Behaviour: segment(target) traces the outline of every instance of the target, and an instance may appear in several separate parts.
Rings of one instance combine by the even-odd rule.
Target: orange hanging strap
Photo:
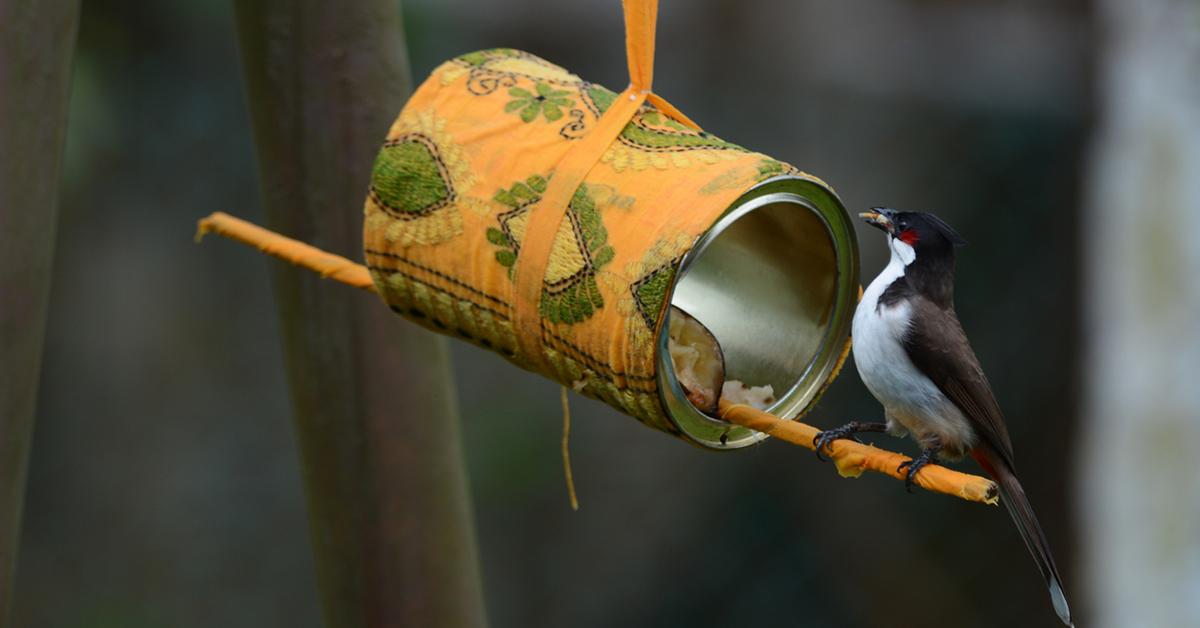
[[[543,286],[555,237],[573,197],[589,171],[598,162],[604,151],[617,137],[647,96],[631,88],[620,94],[590,132],[571,148],[552,173],[540,201],[532,207],[514,271],[513,325],[520,357],[528,368],[541,372],[547,372],[543,350],[540,308]]]
[[[625,22],[627,59],[631,88],[641,91],[649,92],[652,87],[654,58],[655,54],[655,37],[657,14],[657,0],[623,0]]]
[[[691,128],[696,131],[702,131],[701,127],[672,105],[656,93],[650,93],[647,98],[647,102],[655,106],[662,113]]]
[[[698,131],[702,129],[697,124],[660,96],[651,92],[653,79],[653,69],[655,54],[657,7],[657,0],[626,0],[623,2],[626,28],[626,49],[631,88],[647,92],[647,101],[664,114]]]
[[[698,126],[666,101],[651,92],[653,76],[657,0],[624,0],[627,57],[630,79],[630,86],[617,97],[592,130],[569,150],[552,174],[540,201],[531,208],[525,233],[514,272],[513,322],[520,356],[533,370],[546,371],[540,311],[543,284],[548,268],[555,237],[576,191],[606,150],[616,139],[644,102],[648,100],[663,113],[697,130]]]
[[[513,325],[521,358],[530,369],[547,372],[544,354],[540,308],[544,278],[547,273],[555,237],[576,192],[587,175],[618,136],[650,94],[652,82],[657,0],[625,0],[624,5],[628,62],[631,82],[628,88],[618,96],[589,133],[572,146],[553,172],[540,201],[532,207],[514,271]]]

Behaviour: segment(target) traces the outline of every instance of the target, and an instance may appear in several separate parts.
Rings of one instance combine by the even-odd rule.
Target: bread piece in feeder
[[[725,361],[718,342],[708,329],[681,309],[672,306],[668,328],[669,332],[668,346],[674,374],[689,401],[702,412],[715,417],[718,409],[718,403],[725,381]]]
[[[775,401],[772,385],[748,386],[739,380],[727,380],[724,356],[716,337],[701,323],[678,307],[671,306],[668,330],[668,344],[674,375],[679,382],[688,400],[702,412],[713,417],[718,417],[718,401],[723,400],[729,403],[749,405],[764,411]]]

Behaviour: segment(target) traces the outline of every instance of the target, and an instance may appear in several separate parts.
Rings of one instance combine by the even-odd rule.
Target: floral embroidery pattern
[[[376,203],[384,210],[403,220],[426,215],[453,202],[456,195],[447,175],[447,169],[434,142],[426,135],[414,132],[386,142],[377,157],[373,167],[369,192]]]
[[[607,243],[608,234],[587,184],[582,184],[575,192],[553,242],[539,307],[540,316],[554,323],[577,323],[586,320],[605,305],[596,280],[598,271],[613,260],[616,251]],[[540,200],[546,188],[547,178],[535,175],[498,192],[493,199],[511,209],[498,215],[499,228],[489,228],[486,233],[488,241],[502,248],[494,254],[497,262],[508,269],[510,280],[528,224],[530,207]]]
[[[445,130],[445,121],[427,112],[407,112],[401,116],[378,155],[373,167],[365,218],[368,229],[382,231],[389,242],[404,246],[433,244],[447,240],[462,233],[461,207],[475,207],[480,203],[464,194],[476,181],[463,150]]]
[[[494,200],[511,209],[498,216],[500,228],[491,227],[487,229],[486,236],[489,242],[503,248],[495,253],[495,260],[508,269],[508,278],[513,279],[513,270],[526,224],[524,219],[526,208],[539,201],[546,188],[547,178],[537,175],[532,175],[523,182],[517,182],[509,189],[501,189],[494,195]]]
[[[504,109],[506,113],[512,113],[520,110],[520,118],[527,123],[531,122],[538,117],[539,113],[543,115],[547,121],[554,121],[563,117],[563,108],[570,108],[575,102],[566,96],[570,93],[566,90],[555,90],[545,83],[539,82],[535,85],[535,93],[520,87],[513,87],[508,90],[509,95],[515,98],[507,103]]]
[[[643,349],[650,347],[653,342],[653,335],[673,284],[676,270],[683,256],[691,247],[694,237],[680,232],[658,240],[647,251],[641,260],[628,263],[624,269],[627,279],[612,282],[611,287],[626,295],[617,303],[617,310],[625,320],[625,331],[634,346]]]
[[[583,82],[578,77],[562,68],[533,55],[522,51],[498,48],[468,53],[445,63],[433,72],[439,78],[442,85],[447,85],[465,75],[469,76],[465,85],[469,92],[478,96],[490,95],[499,89],[515,86],[519,79],[540,81],[559,86],[573,86]]]

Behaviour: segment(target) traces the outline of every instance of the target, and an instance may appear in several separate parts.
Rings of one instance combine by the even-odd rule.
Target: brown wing
[[[1011,441],[1000,409],[987,379],[953,310],[939,307],[924,297],[915,294],[910,300],[913,308],[911,326],[904,340],[904,347],[913,364],[931,380],[965,415],[981,438],[1001,455],[1011,468],[1013,456]]]

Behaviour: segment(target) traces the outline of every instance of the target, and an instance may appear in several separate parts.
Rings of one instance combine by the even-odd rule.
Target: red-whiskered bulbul
[[[923,453],[906,463],[908,489],[919,470],[935,458],[957,460],[969,453],[999,486],[1001,498],[1046,581],[1055,611],[1066,625],[1071,626],[1070,613],[1054,558],[1030,503],[1014,472],[1012,444],[996,399],[956,315],[953,302],[955,248],[966,243],[947,223],[930,214],[875,208],[859,217],[885,232],[891,255],[890,262],[863,294],[852,323],[853,353],[862,381],[885,409],[885,423],[854,423],[820,433],[814,442],[819,452],[833,440],[866,431],[885,432],[897,436],[912,435],[921,445]]]

